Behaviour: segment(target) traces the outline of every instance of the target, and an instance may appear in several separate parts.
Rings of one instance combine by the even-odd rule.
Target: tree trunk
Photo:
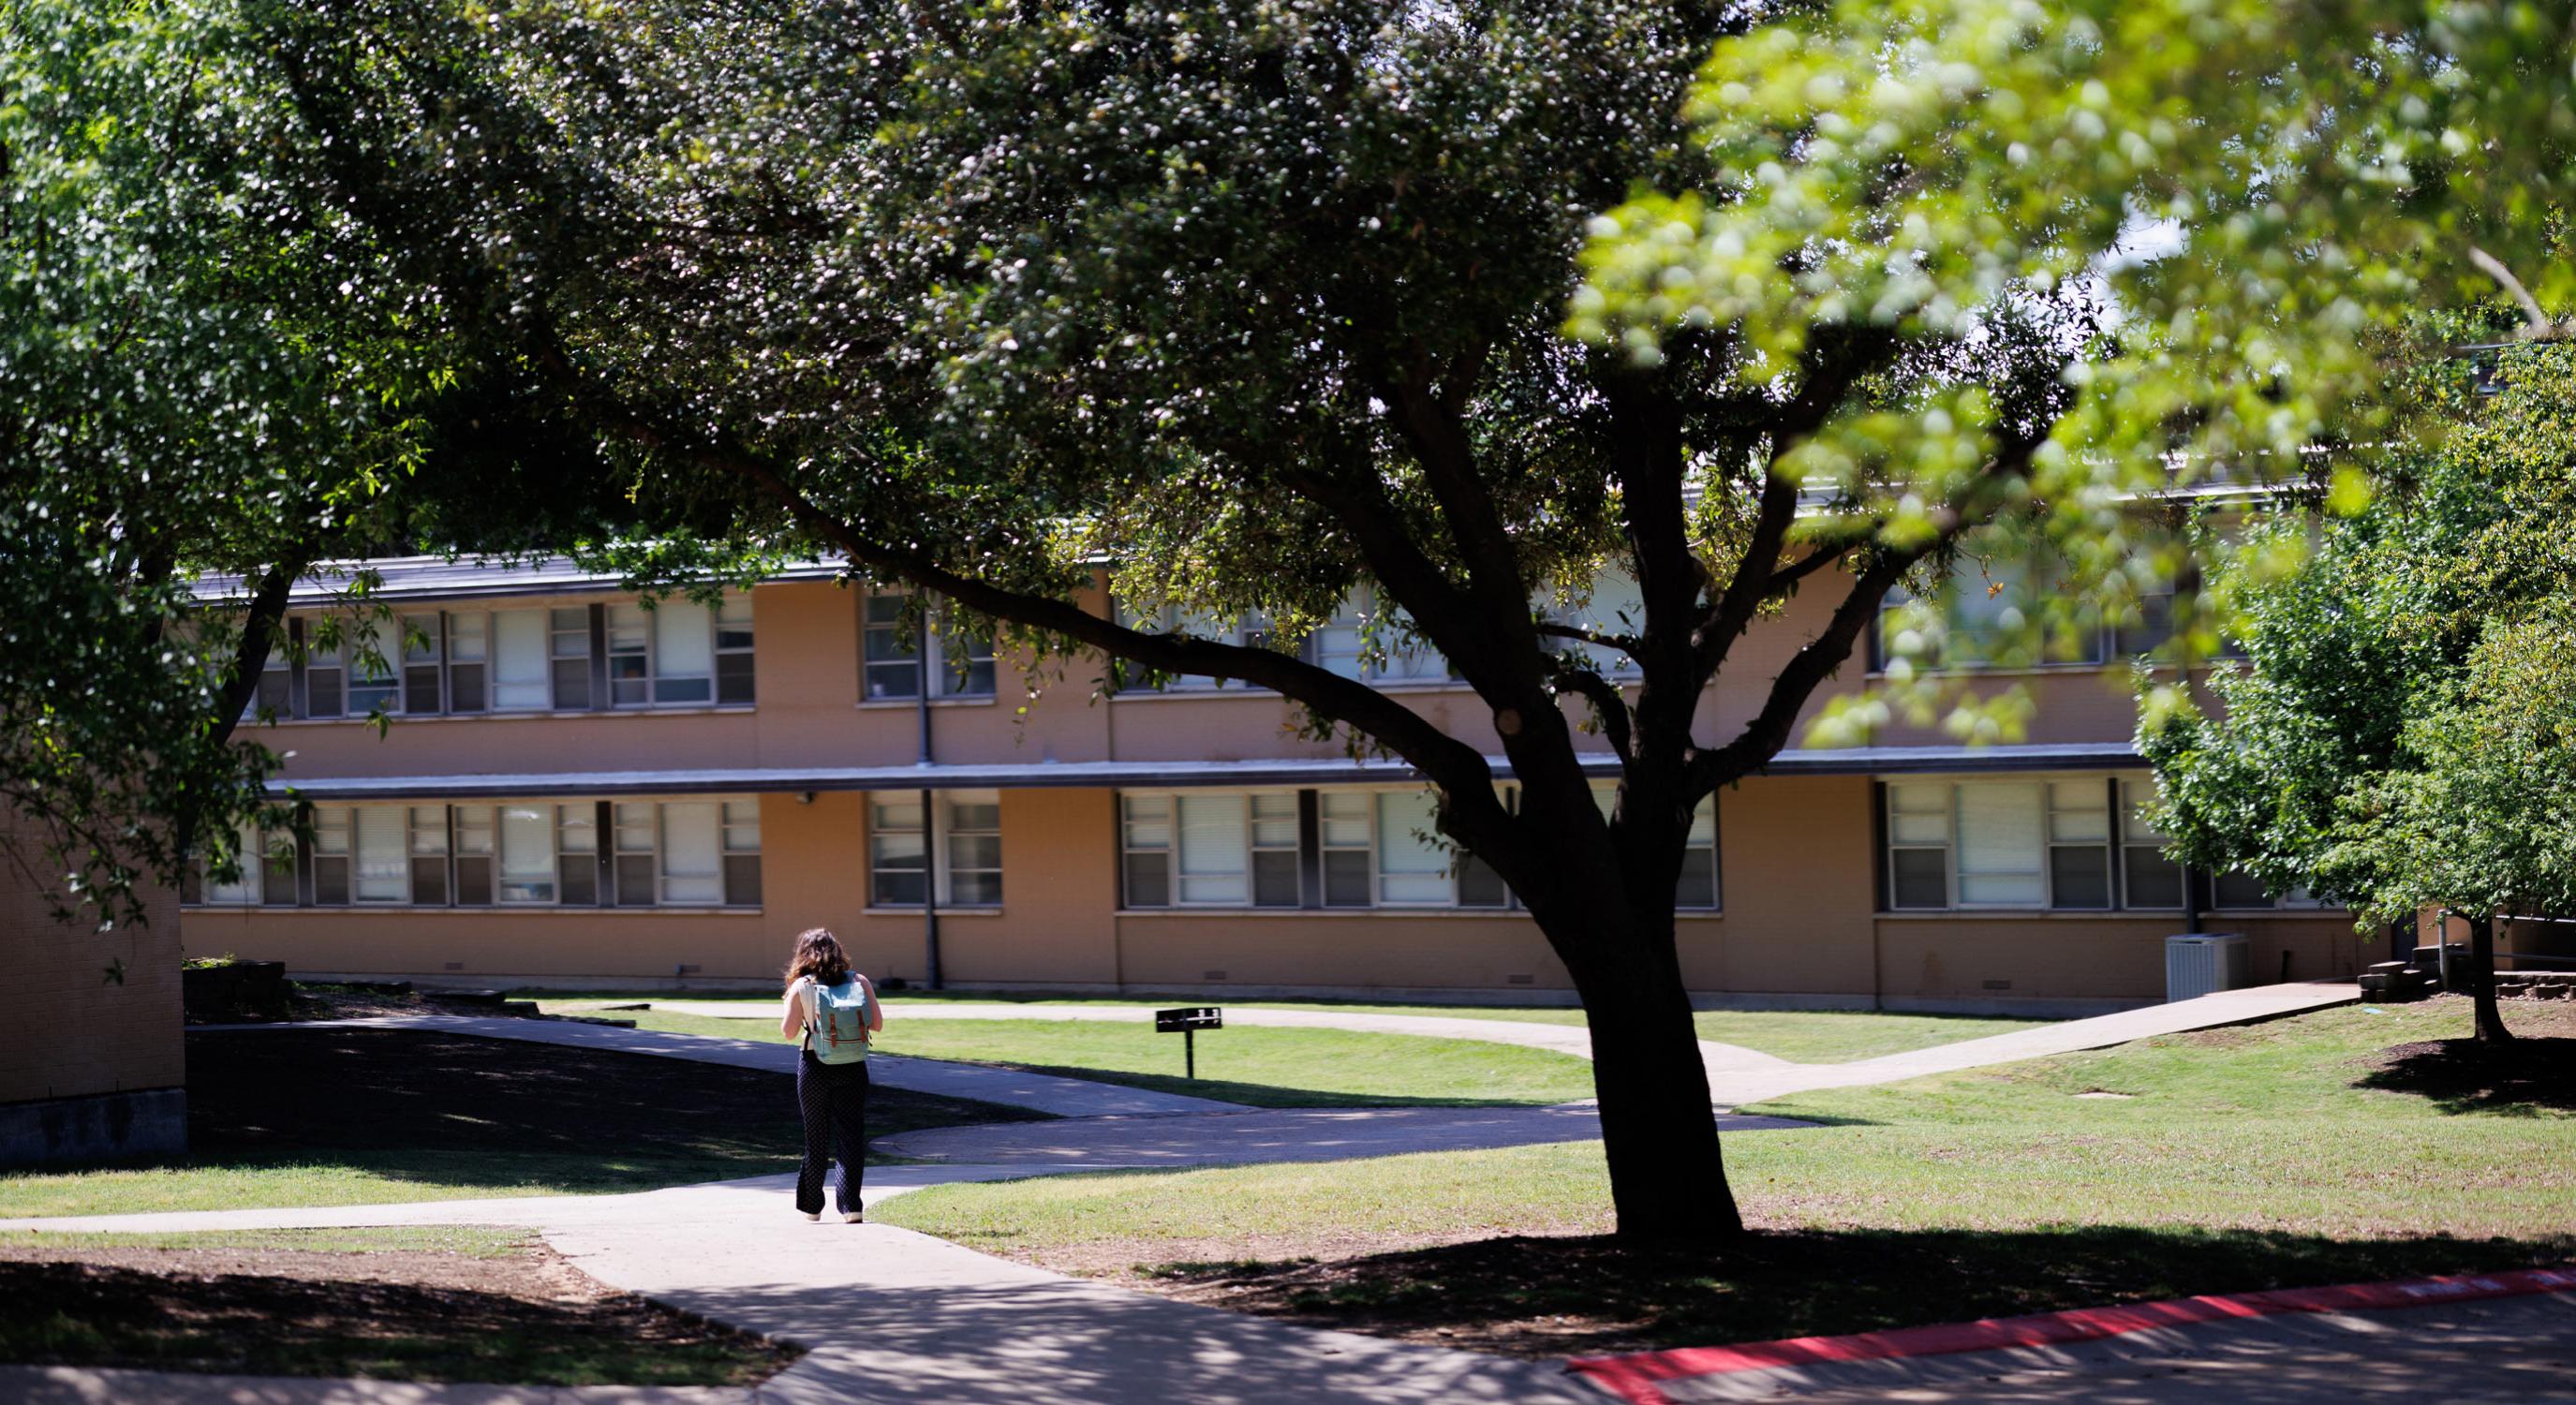
[[[2474,1010],[2475,1040],[2481,1043],[2496,1043],[2514,1038],[2502,1021],[2496,998],[2494,939],[2494,921],[2491,914],[2481,912],[2470,919],[2471,944],[2469,977]]]
[[[1629,932],[1605,932],[1596,918],[1559,950],[1589,946],[1587,958],[1570,967],[1587,1012],[1604,1144],[1620,1238],[1662,1243],[1709,1242],[1740,1235],[1744,1228],[1724,1171],[1707,1078],[1680,972],[1668,915],[1659,925],[1651,919],[1635,922]]]

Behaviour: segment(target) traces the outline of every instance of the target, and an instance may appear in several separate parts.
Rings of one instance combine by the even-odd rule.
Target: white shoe
[[[843,1214],[844,1223],[864,1223],[862,1211],[850,1211]]]
[[[819,1222],[820,1218],[820,1211],[816,1212],[799,1212],[810,1222]]]

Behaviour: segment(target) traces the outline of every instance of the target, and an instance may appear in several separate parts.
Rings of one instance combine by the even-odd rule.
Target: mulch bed
[[[14,1362],[262,1375],[364,1376],[433,1381],[474,1380],[545,1384],[739,1384],[759,1380],[791,1363],[798,1349],[701,1320],[600,1285],[538,1243],[502,1258],[420,1251],[320,1252],[285,1249],[0,1249],[0,1358]]]

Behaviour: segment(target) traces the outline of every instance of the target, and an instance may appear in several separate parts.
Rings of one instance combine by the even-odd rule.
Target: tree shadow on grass
[[[792,1170],[803,1143],[791,1076],[667,1058],[418,1031],[371,1029],[193,1032],[188,1036],[190,1153],[178,1164],[191,1167],[348,1166],[396,1179],[477,1187],[607,1193]],[[1024,1119],[1032,1113],[880,1088],[870,1098],[868,1128],[871,1138],[925,1127]]]
[[[2067,1226],[2021,1231],[1922,1230],[1768,1231],[1722,1249],[1643,1246],[1607,1237],[1505,1238],[1343,1259],[1166,1264],[1147,1271],[1159,1290],[1200,1303],[1326,1327],[1524,1356],[1550,1357],[1839,1334],[2169,1298],[2557,1264],[2576,1254],[2576,1233],[2484,1241],[2449,1237],[2343,1240],[2286,1232],[2116,1226]]]
[[[2449,1114],[2485,1113],[2529,1117],[2576,1113],[2576,1038],[2519,1038],[2493,1045],[2458,1039],[2401,1044],[2382,1051],[2355,1086],[2419,1096]]]

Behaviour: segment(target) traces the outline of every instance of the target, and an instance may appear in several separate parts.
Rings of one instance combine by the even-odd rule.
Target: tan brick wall
[[[21,863],[0,856],[0,952],[6,952],[7,978],[0,981],[0,1104],[182,1086],[185,1081],[179,977],[180,940],[178,904],[164,893],[149,903],[149,923],[100,932],[87,922],[56,923],[26,870],[45,871],[35,835],[12,825]],[[106,978],[107,967],[122,961],[122,983]]]

